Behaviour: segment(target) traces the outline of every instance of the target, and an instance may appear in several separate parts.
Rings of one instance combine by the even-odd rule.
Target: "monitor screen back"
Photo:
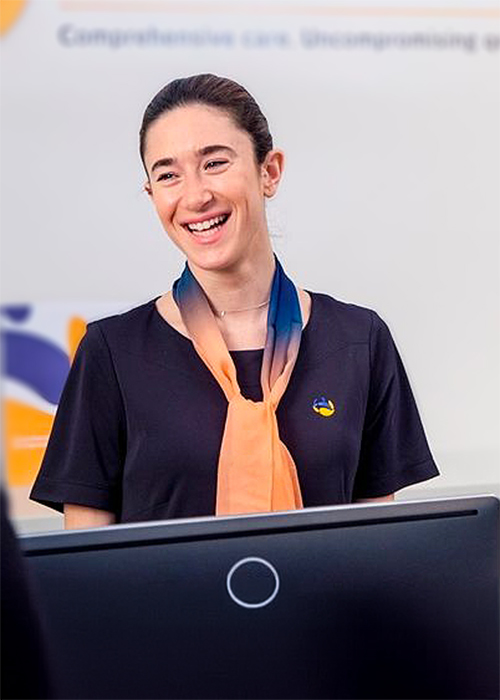
[[[336,508],[239,518],[158,523],[26,537],[22,544],[51,630],[62,696],[66,698],[394,698],[498,698],[498,501],[492,497],[364,507]]]

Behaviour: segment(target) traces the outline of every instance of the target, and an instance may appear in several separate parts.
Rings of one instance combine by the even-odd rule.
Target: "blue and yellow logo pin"
[[[331,417],[335,412],[335,407],[334,402],[324,396],[321,396],[314,399],[312,403],[312,407],[315,412],[325,417]]]

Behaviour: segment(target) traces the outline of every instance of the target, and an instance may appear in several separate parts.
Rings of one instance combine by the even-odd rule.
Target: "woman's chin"
[[[237,268],[242,256],[239,256],[225,246],[217,249],[207,247],[202,251],[191,251],[187,256],[189,263],[193,266],[201,270],[208,272],[225,272]]]

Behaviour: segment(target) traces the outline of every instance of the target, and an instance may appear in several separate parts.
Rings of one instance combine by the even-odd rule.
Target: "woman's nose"
[[[186,208],[195,211],[203,210],[213,199],[213,194],[202,177],[197,174],[186,178],[185,180],[183,197]]]

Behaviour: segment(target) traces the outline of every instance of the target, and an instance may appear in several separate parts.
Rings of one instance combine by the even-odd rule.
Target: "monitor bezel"
[[[183,541],[237,537],[262,534],[348,527],[363,525],[479,515],[488,512],[494,513],[498,521],[500,501],[493,493],[474,496],[442,498],[399,502],[365,503],[308,508],[298,510],[228,516],[212,516],[116,524],[99,528],[58,531],[23,535],[19,537],[21,549],[27,557],[43,555],[65,551],[104,549],[120,547],[160,544]]]

